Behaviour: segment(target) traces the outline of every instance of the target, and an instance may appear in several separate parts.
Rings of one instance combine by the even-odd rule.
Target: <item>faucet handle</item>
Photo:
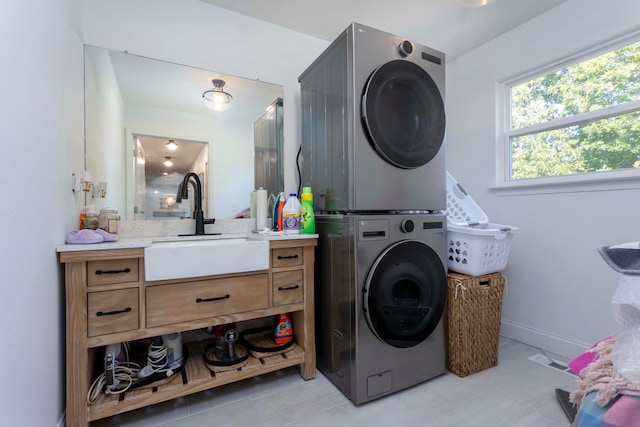
[[[212,218],[208,219],[203,219],[203,224],[214,224],[215,222],[215,218]]]

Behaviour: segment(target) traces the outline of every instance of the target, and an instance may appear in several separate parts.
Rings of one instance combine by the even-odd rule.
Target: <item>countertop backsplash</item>
[[[141,237],[157,237],[176,236],[179,234],[184,234],[193,233],[195,228],[194,220],[127,220],[118,222],[118,235],[120,238]],[[255,219],[245,218],[243,219],[216,219],[215,223],[211,225],[205,225],[205,233],[222,233],[226,234],[235,233],[249,233],[255,230]]]

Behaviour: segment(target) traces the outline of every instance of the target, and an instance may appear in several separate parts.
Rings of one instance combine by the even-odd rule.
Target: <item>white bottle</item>
[[[164,345],[165,345],[167,352],[167,363],[170,369],[174,370],[180,367],[183,363],[183,350],[182,337],[181,332],[165,335],[162,336]]]
[[[295,194],[291,193],[283,209],[283,231],[289,234],[300,234],[300,227],[301,205]]]

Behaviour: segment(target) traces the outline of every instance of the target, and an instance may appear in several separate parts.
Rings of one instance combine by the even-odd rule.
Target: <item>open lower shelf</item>
[[[169,379],[117,395],[111,395],[101,394],[95,403],[88,407],[88,420],[92,421],[154,404],[175,398],[220,386],[303,363],[305,354],[303,349],[296,344],[286,353],[260,358],[249,357],[247,364],[235,370],[215,373],[208,369],[203,358],[203,343],[199,342],[187,343],[189,357],[183,370]]]

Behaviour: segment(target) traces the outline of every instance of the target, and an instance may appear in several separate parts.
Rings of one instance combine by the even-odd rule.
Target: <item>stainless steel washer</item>
[[[446,347],[443,318],[447,295],[446,274],[446,215],[421,213],[389,215],[317,215],[316,228],[321,237],[317,251],[316,286],[316,314],[317,366],[354,403],[359,404],[411,386],[446,372]]]
[[[445,57],[443,53],[411,41],[354,22],[341,34],[300,77],[302,113],[302,184],[312,186],[314,190],[314,210],[320,211],[356,212],[402,210],[446,210],[445,121]]]

